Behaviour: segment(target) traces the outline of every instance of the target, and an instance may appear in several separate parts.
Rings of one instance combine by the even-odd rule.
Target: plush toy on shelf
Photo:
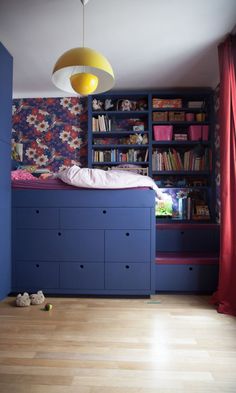
[[[138,144],[138,145],[142,144],[143,138],[141,134],[136,134],[138,133],[134,134],[133,134],[129,136],[129,139],[128,144]]]
[[[94,98],[92,102],[92,106],[93,110],[102,110],[103,108],[103,102]]]
[[[111,108],[114,108],[114,104],[113,104],[111,99],[106,99],[105,102],[105,110],[108,111],[106,110],[111,110]]]

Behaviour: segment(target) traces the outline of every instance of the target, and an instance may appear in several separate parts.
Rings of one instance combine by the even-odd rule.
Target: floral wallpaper
[[[87,100],[83,98],[74,97],[70,98],[40,98],[18,99],[13,99],[13,121],[12,138],[15,142],[23,144],[23,165],[35,165],[41,168],[46,168],[54,172],[59,171],[66,167],[70,166],[74,162],[78,163],[82,166],[86,166],[87,162]]]

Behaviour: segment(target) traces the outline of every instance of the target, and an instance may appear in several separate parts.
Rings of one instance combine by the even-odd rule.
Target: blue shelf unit
[[[173,190],[178,188],[183,189],[191,204],[191,214],[188,214],[188,221],[197,221],[215,222],[215,172],[214,143],[213,139],[214,128],[213,91],[208,88],[192,88],[190,89],[161,89],[157,91],[125,92],[110,92],[96,96],[89,96],[88,101],[88,166],[92,168],[100,168],[109,169],[114,167],[134,164],[141,168],[140,173],[147,174],[154,179],[158,186],[173,195]],[[156,137],[155,127],[160,126],[171,127],[171,137]],[[193,135],[196,129],[201,132],[207,126],[207,135]],[[206,205],[204,217],[198,213],[204,210],[196,206]],[[169,217],[162,216],[157,219],[166,221]],[[137,135],[141,136],[139,142],[135,141]],[[182,214],[180,219],[186,220]],[[124,102],[124,110],[121,109]],[[177,220],[175,215],[173,221]]]

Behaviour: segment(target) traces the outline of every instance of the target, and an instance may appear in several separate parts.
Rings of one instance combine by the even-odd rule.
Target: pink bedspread
[[[55,189],[73,189],[75,190],[79,188],[77,187],[66,184],[59,179],[58,178],[52,179],[48,179],[44,180],[37,178],[36,178],[32,180],[12,180],[12,188],[15,189],[46,189],[50,190]]]
[[[35,189],[56,190],[67,190],[65,189],[76,190],[80,189],[82,190],[86,189],[91,191],[94,189],[89,188],[73,186],[65,183],[59,179],[58,178],[52,179],[48,179],[44,180],[37,178],[36,178],[32,180],[12,180],[12,188],[17,190],[24,189]],[[146,190],[150,188],[148,187],[141,187],[137,186],[139,187],[131,187],[128,189],[141,189]]]

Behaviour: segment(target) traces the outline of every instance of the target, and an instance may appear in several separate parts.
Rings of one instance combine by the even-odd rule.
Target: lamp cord
[[[83,48],[84,46],[84,41],[85,33],[84,18],[84,9],[85,7],[83,2],[83,31],[82,38]]]

